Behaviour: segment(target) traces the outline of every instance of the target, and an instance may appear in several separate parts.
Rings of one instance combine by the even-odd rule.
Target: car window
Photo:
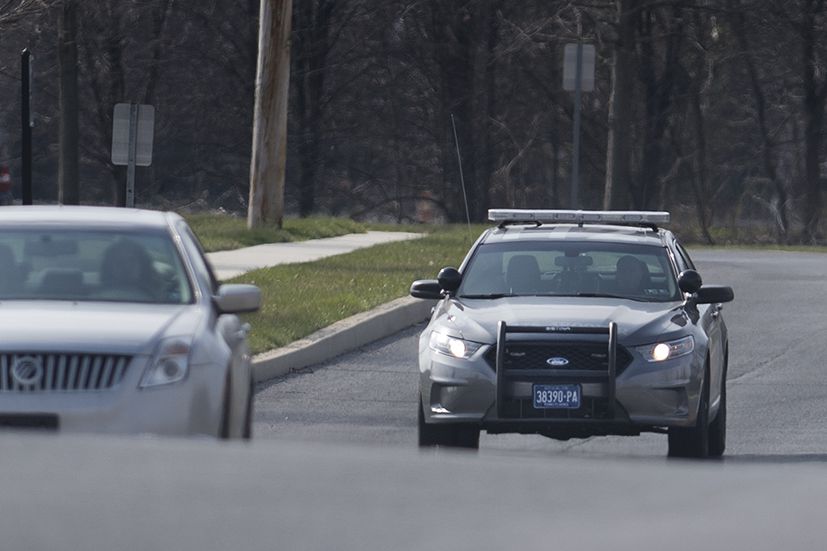
[[[680,243],[679,244],[676,239],[675,244],[675,248],[683,264],[689,269],[696,270],[695,266],[688,253]]]
[[[670,301],[679,299],[675,277],[665,248],[657,246],[585,242],[579,243],[528,242],[485,244],[479,246],[465,269],[458,295],[468,297],[492,295],[573,295],[608,294],[641,301]]]
[[[194,268],[205,281],[209,282],[213,294],[217,294],[220,284],[205,254],[203,247],[197,237],[191,229],[186,223],[182,222],[178,224],[178,228],[184,238],[184,244],[187,249],[194,264]]]
[[[179,255],[169,235],[163,232],[143,233],[113,230],[76,230],[61,228],[42,228],[38,229],[4,229],[0,234],[0,299],[96,301],[163,303],[181,304],[192,302],[191,287]]]

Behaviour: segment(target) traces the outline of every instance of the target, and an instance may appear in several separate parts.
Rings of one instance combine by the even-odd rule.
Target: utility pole
[[[290,68],[290,40],[292,9],[292,0],[261,0],[260,11],[257,73],[255,87],[255,98],[249,199],[247,225],[249,229],[267,225],[281,227],[284,207],[284,183],[286,162],[287,114]]]
[[[77,59],[77,0],[63,0],[59,25],[59,66],[60,76],[59,85],[60,123],[58,194],[58,201],[62,204],[79,204],[79,133]]]

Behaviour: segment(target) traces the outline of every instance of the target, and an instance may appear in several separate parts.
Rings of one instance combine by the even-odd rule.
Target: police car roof
[[[571,224],[542,224],[526,223],[496,227],[489,230],[483,239],[483,243],[500,243],[516,241],[540,241],[549,240],[590,241],[635,244],[641,245],[664,246],[665,237],[669,233],[663,229],[654,230],[648,227],[611,225]]]

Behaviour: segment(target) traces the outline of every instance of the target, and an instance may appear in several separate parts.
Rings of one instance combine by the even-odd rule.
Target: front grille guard
[[[501,320],[498,324],[498,331],[496,351],[496,393],[497,415],[500,419],[505,418],[503,408],[505,398],[506,378],[518,378],[523,381],[540,382],[556,382],[561,379],[583,383],[604,382],[607,389],[607,399],[609,406],[609,421],[617,417],[616,404],[617,324],[611,321],[607,327],[537,326],[509,326]],[[607,370],[532,369],[528,370],[503,369],[508,334],[567,335],[606,335],[607,342],[608,364]]]

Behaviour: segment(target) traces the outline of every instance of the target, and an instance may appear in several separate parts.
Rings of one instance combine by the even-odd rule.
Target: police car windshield
[[[501,298],[509,296],[570,296],[616,298],[644,301],[666,302],[680,300],[676,279],[664,247],[621,243],[563,242],[535,242],[482,244],[475,252],[464,272],[458,295],[464,298]]]

